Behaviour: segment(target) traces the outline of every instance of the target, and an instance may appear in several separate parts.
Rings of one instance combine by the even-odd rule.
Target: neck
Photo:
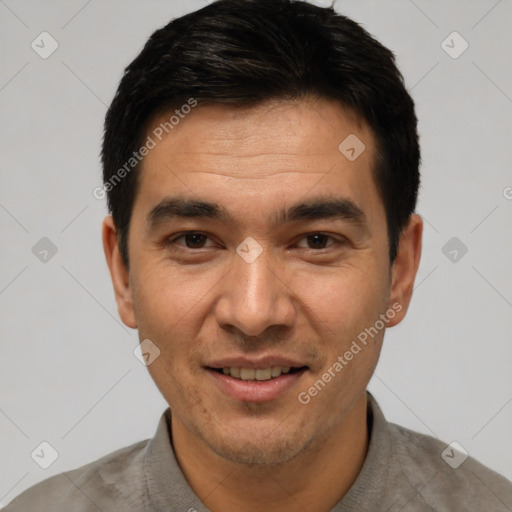
[[[339,502],[355,481],[363,465],[368,448],[367,407],[366,393],[364,393],[345,418],[322,439],[313,441],[304,452],[285,464],[277,466],[249,467],[226,460],[213,452],[172,416],[172,433],[174,448],[179,465],[194,492],[212,512],[227,512],[243,510],[249,512],[265,510],[270,512],[286,510],[291,512],[308,510],[329,511]]]

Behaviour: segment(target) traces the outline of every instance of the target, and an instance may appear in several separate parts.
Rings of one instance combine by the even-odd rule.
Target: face
[[[403,276],[413,275],[418,262],[403,271],[390,268],[385,211],[371,174],[376,148],[370,128],[334,101],[271,102],[249,109],[218,106],[199,106],[176,126],[144,159],[129,234],[130,270],[122,265],[111,226],[104,228],[104,238],[121,317],[127,325],[138,328],[140,340],[150,339],[161,353],[147,368],[173,412],[173,430],[178,427],[227,460],[248,463],[279,464],[291,459],[333,432],[363,395],[377,362],[385,329],[399,322],[405,313],[412,284]],[[338,146],[351,134],[365,144],[365,149],[355,160],[350,150],[343,155]],[[155,120],[155,127],[170,116]]]

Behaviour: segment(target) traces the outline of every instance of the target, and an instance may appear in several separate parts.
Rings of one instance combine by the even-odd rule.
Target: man
[[[137,328],[149,372],[168,403],[154,438],[115,452],[81,468],[51,478],[22,493],[5,511],[271,511],[512,511],[512,483],[469,457],[454,470],[441,456],[447,444],[387,422],[373,396],[365,390],[379,358],[385,330],[401,322],[407,311],[421,254],[422,219],[414,213],[418,191],[420,155],[414,107],[391,53],[355,23],[329,9],[289,0],[220,0],[153,33],[140,55],[128,67],[106,117],[103,151],[104,188],[112,215],[103,222],[103,243],[121,318],[128,327]]]

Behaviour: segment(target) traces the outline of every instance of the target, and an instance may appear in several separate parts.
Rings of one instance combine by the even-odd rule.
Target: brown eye
[[[169,245],[176,244],[184,247],[183,244],[177,244],[177,240],[184,239],[185,241],[185,247],[189,249],[199,249],[203,248],[208,238],[207,236],[201,233],[191,232],[187,233],[184,233],[176,237],[169,241]]]
[[[308,246],[304,248],[312,249],[325,249],[334,245],[342,243],[341,242],[326,234],[320,233],[312,233],[314,234],[305,235],[302,240],[306,240],[307,245]],[[333,241],[330,245],[326,245],[329,239]],[[305,246],[299,244],[300,248]]]
[[[312,243],[312,248],[318,249],[321,248],[325,248],[325,245],[330,237],[326,235],[320,234],[313,234],[315,235],[310,235],[306,238],[311,245]]]
[[[202,248],[205,242],[207,237],[204,235],[196,233],[192,234],[189,234],[185,235],[185,239],[187,247],[192,248]]]

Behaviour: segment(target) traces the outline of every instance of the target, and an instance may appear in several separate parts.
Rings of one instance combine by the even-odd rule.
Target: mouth
[[[226,396],[238,402],[246,402],[259,403],[272,401],[285,396],[287,391],[296,386],[304,374],[309,370],[309,366],[269,366],[257,368],[238,366],[227,366],[223,367],[204,367],[212,379],[215,388]]]
[[[265,368],[259,368],[257,369],[253,368],[232,366],[234,367],[213,368],[207,367],[208,369],[233,378],[245,381],[266,381],[276,379],[283,375],[292,374],[307,369],[307,366],[297,367],[270,366]]]

